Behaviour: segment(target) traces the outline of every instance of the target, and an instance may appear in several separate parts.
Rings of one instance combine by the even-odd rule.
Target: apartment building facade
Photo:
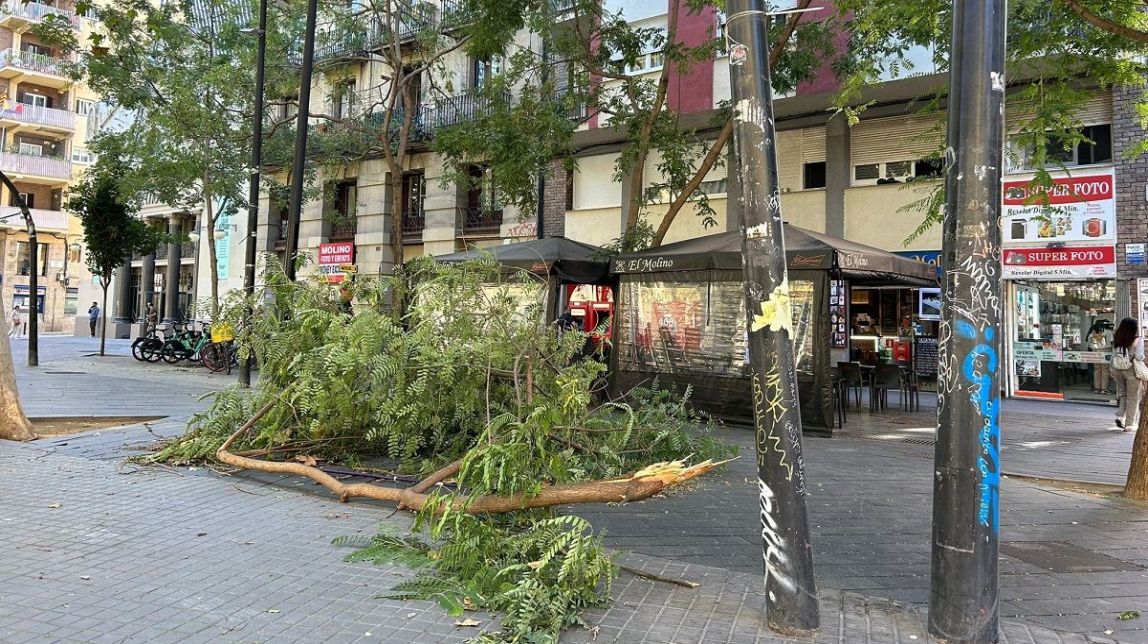
[[[17,196],[5,187],[0,188],[0,246],[2,254],[0,297],[6,315],[17,305],[27,314],[34,307],[38,309],[42,331],[71,333],[82,325],[86,334],[86,298],[93,294],[91,278],[83,263],[82,234],[78,219],[63,210],[67,189],[92,159],[81,142],[86,140],[87,116],[96,100],[89,90],[72,82],[61,65],[66,61],[59,51],[45,44],[33,34],[34,27],[54,15],[82,33],[91,28],[91,20],[75,13],[74,0],[45,0],[41,2],[6,0],[0,5],[0,168],[10,177],[31,210],[37,228],[39,248],[38,266],[30,266],[27,234],[17,206]],[[29,292],[29,275],[33,270],[39,275],[38,297]]]

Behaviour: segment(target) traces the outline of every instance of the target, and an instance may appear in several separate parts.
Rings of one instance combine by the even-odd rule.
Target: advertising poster
[[[830,293],[829,312],[830,316],[832,348],[845,348],[849,346],[848,307],[848,289],[845,281],[837,280],[829,281]]]
[[[1009,179],[1003,182],[1002,234],[1004,245],[1030,245],[1034,243],[1073,242],[1116,242],[1114,174],[1112,170],[1072,176],[1057,176],[1065,173],[1054,173],[1053,186],[1032,185],[1033,175]]]
[[[345,275],[341,269],[341,265],[354,263],[354,242],[335,242],[320,244],[318,265],[320,274],[324,275],[328,283],[340,283],[345,279]]]
[[[1052,248],[1005,248],[1002,252],[1002,277],[1006,279],[1049,278],[1110,278],[1116,276],[1116,260],[1115,247],[1111,245],[1104,246],[1068,246]]]

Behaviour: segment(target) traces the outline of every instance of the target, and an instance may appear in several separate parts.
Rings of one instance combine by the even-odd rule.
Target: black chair
[[[920,410],[919,387],[919,375],[909,366],[902,366],[901,371],[900,396],[902,401],[908,401],[908,408],[910,412]]]
[[[892,389],[901,390],[901,368],[892,364],[884,364],[877,367],[871,384],[870,405],[871,412],[888,408],[888,391]],[[900,407],[904,408],[906,400],[902,398]]]
[[[846,403],[848,400],[848,393],[849,389],[853,390],[855,394],[856,404],[859,411],[861,407],[861,392],[866,386],[866,379],[863,374],[859,364],[850,362],[838,362],[839,378],[839,387],[845,395]]]
[[[833,368],[831,371],[831,401],[836,417],[838,427],[843,428],[846,417],[847,395],[847,389],[844,385],[844,381],[838,368]]]

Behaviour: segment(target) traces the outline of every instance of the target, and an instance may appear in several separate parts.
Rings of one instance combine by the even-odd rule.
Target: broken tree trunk
[[[493,514],[560,505],[591,503],[629,502],[646,499],[670,487],[707,473],[725,462],[707,461],[688,467],[680,462],[654,464],[626,478],[545,487],[536,495],[485,496],[458,498],[451,507],[472,514]],[[411,489],[388,488],[370,484],[344,484],[319,468],[296,462],[273,462],[240,456],[229,451],[233,443],[256,424],[275,405],[273,400],[265,405],[222,444],[215,456],[222,462],[239,468],[264,472],[304,476],[322,485],[337,495],[343,502],[356,497],[396,503],[405,508],[419,512],[433,495]],[[427,479],[433,479],[453,467],[452,463]],[[433,487],[425,481],[416,488],[423,490]],[[446,510],[445,506],[439,506],[439,512]]]
[[[37,438],[23,410],[20,402],[8,332],[8,321],[0,316],[0,385],[0,439],[26,441]]]

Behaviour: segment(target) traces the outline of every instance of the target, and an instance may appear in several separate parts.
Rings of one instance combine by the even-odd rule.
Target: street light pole
[[[308,131],[308,122],[317,14],[317,0],[308,0],[303,54],[300,77],[300,85],[294,160],[291,178],[291,192],[290,196],[286,250],[285,273],[289,280],[294,281],[296,274],[296,260],[301,214]]]
[[[262,136],[264,101],[267,13],[267,0],[260,0],[259,7],[257,57],[255,80],[255,95],[253,107],[251,171],[244,270],[244,287],[246,299],[244,314],[244,324],[249,330],[253,315],[252,300],[254,295],[257,233],[260,191]],[[249,353],[239,366],[239,383],[241,387],[251,387],[252,357]]]
[[[998,641],[998,560],[1000,457],[1001,317],[1000,230],[1003,109],[1005,89],[1006,0],[954,0],[945,179],[946,198],[942,248],[945,270],[938,380],[938,428],[935,447],[932,566],[928,631],[946,642],[985,643]]]
[[[758,470],[759,504],[766,590],[767,622],[775,632],[792,635],[807,634],[820,626],[805,496],[806,490],[803,467],[801,424],[792,334],[792,320],[782,220],[768,51],[768,13],[764,0],[728,0],[727,19],[732,97],[735,109],[734,121],[735,167],[740,188],[737,205],[742,235],[742,260],[747,312],[746,318]]]
[[[20,194],[19,190],[5,173],[0,172],[0,180],[12,193],[24,219],[29,240],[29,287],[31,304],[28,320],[28,366],[34,367],[38,365],[38,314],[39,310],[38,255],[38,244],[37,233],[34,221],[25,200]]]

